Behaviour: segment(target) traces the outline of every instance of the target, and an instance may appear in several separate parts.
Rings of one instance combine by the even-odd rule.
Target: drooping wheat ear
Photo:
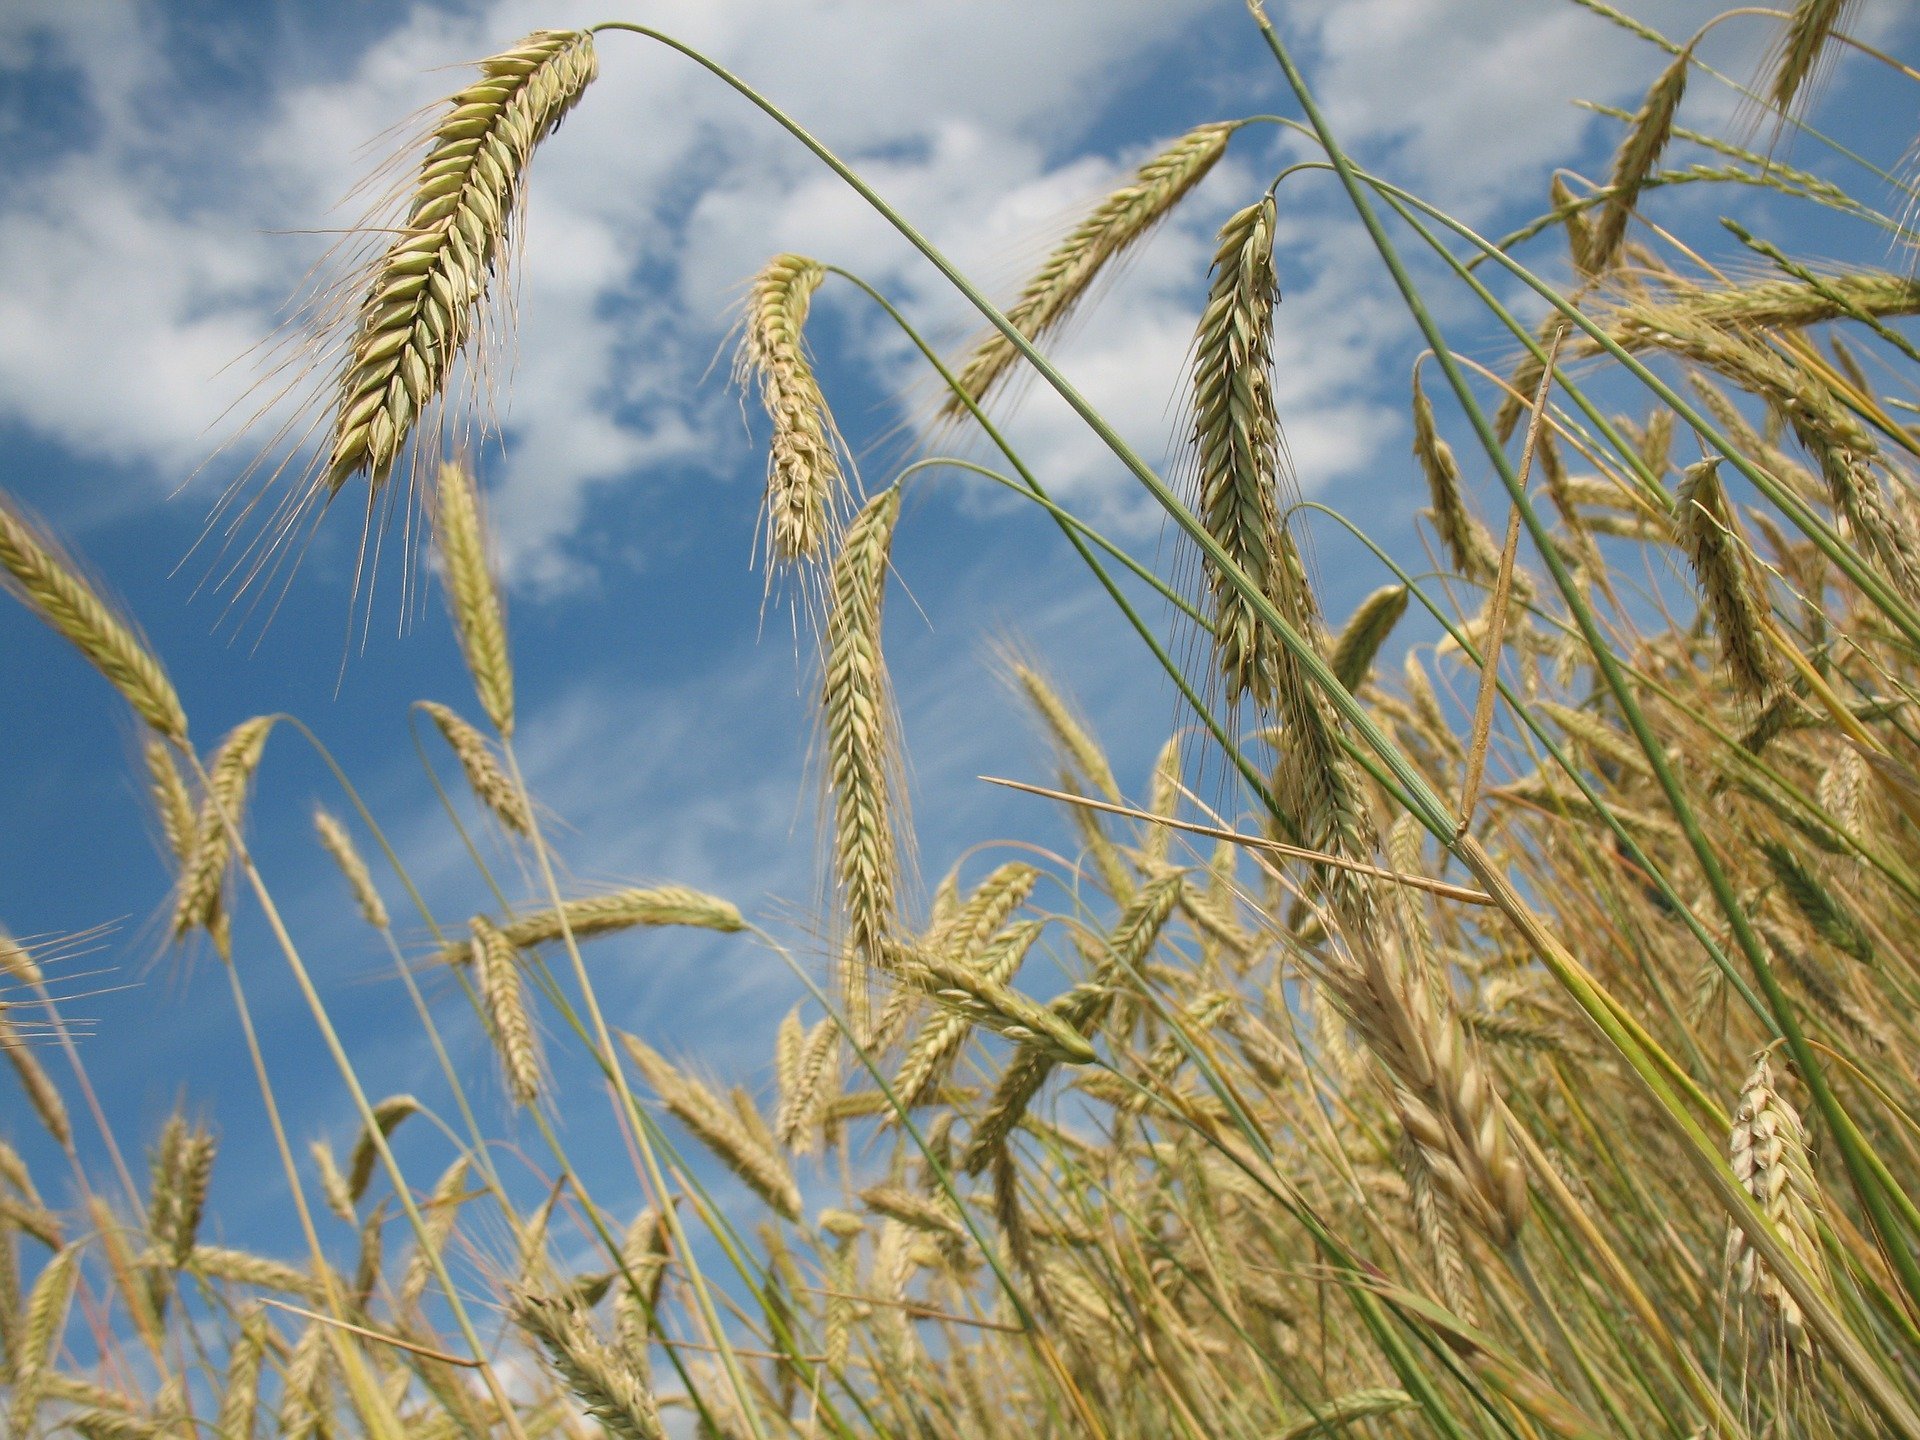
[[[268,1339],[268,1328],[262,1307],[256,1304],[247,1308],[241,1317],[240,1332],[229,1352],[227,1374],[216,1421],[216,1440],[253,1440],[255,1419],[259,1400],[259,1382]]]
[[[1775,840],[1763,840],[1759,846],[1769,869],[1792,907],[1822,941],[1865,966],[1871,966],[1877,962],[1876,948],[1869,932],[1850,905],[1819,879],[1792,847]]]
[[[150,737],[143,748],[156,810],[167,847],[176,864],[184,865],[190,856],[194,840],[194,807],[191,796],[168,743],[156,737]]]
[[[942,1006],[926,1021],[910,1045],[892,1087],[902,1106],[910,1108],[921,1103],[944,1083],[974,1022],[962,1009]],[[975,969],[987,984],[1004,987],[1016,972],[1046,924],[1036,920],[1014,925],[976,957],[956,958],[953,963]]]
[[[1015,1041],[1022,1049],[1034,1049],[1059,1063],[1088,1064],[1096,1057],[1083,1032],[1063,1019],[1057,1010],[1039,1004],[963,961],[958,963],[938,955],[922,955],[912,958],[913,981],[926,989],[936,1004],[973,1025],[984,1027]],[[1029,921],[1014,929],[1043,925],[1045,921]]]
[[[424,1232],[404,1271],[399,1292],[400,1310],[405,1311],[417,1304],[432,1276],[434,1258],[442,1252],[458,1221],[460,1207],[467,1197],[466,1183],[470,1160],[464,1154],[451,1163],[436,1182],[423,1207]]]
[[[1194,349],[1192,444],[1196,511],[1211,536],[1263,595],[1271,596],[1283,539],[1277,501],[1281,442],[1270,377],[1273,315],[1279,292],[1272,254],[1275,205],[1269,196],[1231,216],[1221,230],[1208,301],[1199,325]],[[1214,602],[1214,650],[1230,703],[1250,694],[1263,708],[1272,703],[1277,682],[1279,639],[1265,627],[1251,601],[1209,563],[1205,571]]]
[[[63,1147],[70,1142],[72,1132],[68,1113],[57,1087],[32,1052],[30,1042],[6,1015],[4,1007],[0,1007],[0,1051],[14,1068],[32,1109],[50,1135]]]
[[[788,1220],[798,1221],[801,1203],[797,1185],[771,1144],[765,1142],[746,1125],[737,1111],[698,1082],[685,1075],[637,1037],[625,1033],[620,1037],[631,1058],[667,1109],[775,1211]]]
[[[321,1298],[323,1287],[313,1276],[286,1264],[243,1251],[200,1243],[193,1247],[183,1268],[206,1277],[316,1299]],[[139,1260],[142,1265],[172,1266],[171,1258],[150,1251]]]
[[[325,1139],[317,1139],[310,1143],[309,1152],[319,1179],[323,1198],[329,1209],[347,1223],[351,1224],[356,1222],[356,1205],[345,1175],[340,1169],[330,1144]]]
[[[437,702],[421,701],[417,705],[433,720],[457,758],[477,799],[509,830],[522,835],[531,834],[533,823],[523,798],[509,779],[496,757],[492,745],[483,735],[455,711]]]
[[[1358,604],[1333,642],[1328,657],[1328,665],[1342,685],[1349,690],[1357,689],[1366,679],[1381,648],[1406,612],[1410,598],[1410,589],[1402,584],[1378,588]]]
[[[101,597],[50,537],[30,521],[4,493],[0,495],[0,586],[10,590],[52,628],[71,642],[122,695],[159,735],[174,742],[185,742],[188,720],[167,673],[134,628]]]
[[[496,1046],[511,1095],[519,1105],[532,1105],[538,1097],[541,1063],[537,1037],[526,1006],[516,950],[504,935],[482,916],[471,921],[471,947],[482,997],[493,1031]]]
[[[560,910],[548,909],[528,912],[506,922],[494,921],[494,927],[517,951],[560,940],[570,932],[577,940],[641,927],[683,926],[729,933],[741,931],[746,924],[738,909],[729,902],[686,887],[669,885],[649,888],[633,888],[565,901]],[[474,957],[469,941],[455,941],[438,952],[436,958],[442,964],[465,965]]]
[[[774,1130],[778,1143],[800,1153],[810,1153],[817,1135],[813,1123],[822,1103],[837,1086],[834,1064],[840,1037],[838,1026],[829,1017],[816,1023],[806,1035],[795,1058],[791,1083],[782,1083]]]
[[[860,1200],[877,1214],[949,1242],[961,1242],[966,1233],[952,1207],[938,1199],[919,1194],[900,1185],[875,1185],[858,1192]]]
[[[1792,12],[1783,35],[1777,44],[1768,95],[1783,117],[1788,114],[1815,74],[1822,51],[1828,41],[1840,28],[1854,0],[1802,0]]]
[[[1455,571],[1471,580],[1490,580],[1499,570],[1500,547],[1467,505],[1458,464],[1450,445],[1438,435],[1433,408],[1421,383],[1419,362],[1415,365],[1412,387],[1413,451],[1427,480],[1432,508],[1426,511]]]
[[[607,1434],[621,1440],[665,1440],[655,1399],[631,1371],[626,1361],[595,1333],[577,1302],[572,1297],[548,1294],[517,1284],[509,1286],[509,1313],[514,1322],[543,1349],[568,1388]]]
[[[217,1148],[213,1135],[175,1113],[169,1117],[151,1157],[152,1189],[147,1226],[154,1244],[178,1266],[184,1266],[195,1245]]]
[[[1880,451],[1871,433],[1825,380],[1809,367],[1793,363],[1757,335],[1738,328],[1722,328],[1702,322],[1686,305],[1630,301],[1604,314],[1608,332],[1626,349],[1664,348],[1699,363],[1763,399],[1784,415],[1796,438],[1817,461],[1831,506],[1844,520],[1861,547],[1877,560],[1888,579],[1909,599],[1920,595],[1920,542],[1909,519],[1891,503],[1873,467]]]
[[[839,987],[847,1020],[856,1035],[865,1035],[870,1023],[870,973],[892,967],[895,889],[900,864],[892,793],[898,761],[892,702],[881,646],[881,619],[891,539],[901,500],[896,486],[880,492],[861,509],[848,528],[830,574],[823,687],[828,782],[834,809],[834,866],[846,922]]]
[[[622,1355],[644,1380],[647,1374],[650,1337],[654,1328],[649,1316],[658,1309],[661,1287],[666,1275],[670,1253],[670,1233],[662,1212],[649,1206],[636,1217],[624,1236],[620,1253],[622,1266],[631,1281],[615,1276],[614,1318],[616,1339]]]
[[[1823,1207],[1802,1119],[1775,1083],[1768,1050],[1759,1053],[1743,1085],[1730,1136],[1730,1158],[1735,1177],[1751,1195],[1798,1260],[1824,1284],[1827,1274],[1819,1237],[1819,1216]],[[1729,1231],[1725,1265],[1741,1293],[1756,1297],[1777,1327],[1781,1347],[1795,1360],[1810,1357],[1813,1343],[1798,1303],[1736,1224]]]
[[[1560,172],[1555,171],[1550,184],[1550,198],[1555,214],[1559,216],[1567,237],[1569,255],[1576,273],[1584,278],[1592,273],[1589,257],[1591,247],[1589,226],[1584,212],[1585,202],[1575,195]]]
[[[314,822],[319,841],[346,879],[367,924],[380,931],[389,928],[390,918],[382,899],[373,883],[370,871],[343,823],[324,808],[315,806]]]
[[[751,283],[741,344],[735,361],[734,380],[743,386],[754,381],[773,428],[767,483],[762,505],[762,526],[770,566],[821,559],[833,541],[837,510],[849,491],[836,449],[837,429],[814,374],[804,342],[804,326],[812,295],[827,276],[823,264],[792,253],[773,257]]]
[[[1106,198],[1049,256],[1005,313],[1015,330],[1034,343],[1063,323],[1104,268],[1145,236],[1203,179],[1224,153],[1233,127],[1217,122],[1195,128],[1141,166],[1132,181]],[[1013,367],[1020,353],[1006,335],[996,332],[982,340],[958,370],[958,388],[977,404],[981,403]],[[966,405],[956,395],[944,401],[943,416],[956,419],[967,414]]]
[[[365,1193],[379,1159],[379,1148],[375,1134],[376,1129],[380,1140],[390,1136],[403,1121],[421,1111],[420,1102],[410,1094],[398,1094],[379,1101],[372,1108],[373,1127],[363,1126],[350,1153],[348,1168],[348,1189],[353,1201],[358,1202]]]
[[[566,115],[598,71],[592,36],[580,31],[535,31],[512,49],[480,62],[481,78],[451,97],[444,117],[431,133],[400,233],[375,266],[355,321],[355,334],[341,374],[324,484],[330,494],[364,471],[375,489],[384,484],[418,422],[439,402],[456,358],[474,334],[493,276],[510,262],[513,222],[520,208],[524,178],[535,149]]]
[[[462,649],[484,710],[500,736],[511,737],[514,726],[513,678],[500,596],[489,560],[487,535],[475,478],[465,463],[445,462],[440,466],[433,502],[434,533],[441,555],[452,614]]]
[[[1679,52],[1655,81],[1629,125],[1628,132],[1616,154],[1606,202],[1591,229],[1586,251],[1586,270],[1597,275],[1613,268],[1619,258],[1632,210],[1647,179],[1652,174],[1672,134],[1674,118],[1683,99],[1692,62],[1691,45]]]
[[[263,716],[240,723],[223,739],[208,770],[208,784],[196,821],[191,859],[183,868],[171,924],[172,937],[179,941],[197,927],[203,927],[222,945],[226,923],[220,898],[231,853],[230,826],[236,831],[244,824],[247,794],[277,716]]]
[[[1780,682],[1780,663],[1764,632],[1767,610],[1754,574],[1750,551],[1740,532],[1718,474],[1720,459],[1716,457],[1687,466],[1674,498],[1674,520],[1679,539],[1700,584],[1720,642],[1721,656],[1736,687],[1751,700],[1764,702]]]

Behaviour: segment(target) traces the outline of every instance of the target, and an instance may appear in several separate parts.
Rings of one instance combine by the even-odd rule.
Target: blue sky
[[[399,120],[462,82],[458,65],[541,27],[632,17],[621,3],[123,5],[18,0],[0,12],[0,483],[53,524],[139,619],[178,683],[202,745],[251,714],[286,709],[306,719],[361,786],[444,920],[456,923],[488,900],[420,769],[406,707],[425,697],[477,713],[436,595],[405,613],[391,584],[377,594],[365,645],[346,639],[357,514],[330,515],[270,629],[231,632],[190,548],[246,445],[215,456],[245,398],[248,352],[354,206],[338,206]],[[748,569],[765,436],[725,382],[725,346],[742,283],[770,253],[795,249],[858,269],[951,348],[977,327],[920,259],[762,118],[687,63],[631,37],[604,38],[601,78],[534,165],[505,446],[482,457],[509,593],[525,760],[576,886],[672,879],[714,890],[802,941],[818,897],[808,660]],[[1153,147],[1197,122],[1292,107],[1238,0],[1086,0],[917,7],[859,0],[685,2],[642,6],[647,21],[715,53],[835,146],[991,290],[1006,295],[1059,231]],[[116,926],[84,967],[125,988],[86,999],[88,1068],[125,1143],[142,1144],[177,1097],[219,1124],[228,1152],[214,1203],[233,1235],[275,1238],[283,1200],[218,967],[163,951],[159,930],[169,885],[127,715],[106,687],[15,605],[0,614],[0,922],[22,937]],[[920,850],[929,884],[971,843],[1006,835],[1062,841],[1052,818],[973,782],[981,771],[1044,778],[1041,746],[993,674],[989,641],[1017,636],[1077,695],[1134,791],[1176,714],[1172,695],[1041,516],[951,476],[919,485],[902,520],[887,637],[911,760]],[[1345,140],[1369,163],[1491,229],[1535,213],[1554,163],[1600,175],[1618,130],[1571,105],[1577,96],[1634,106],[1663,58],[1572,4],[1502,0],[1275,2]],[[1403,421],[1412,332],[1328,181],[1306,177],[1281,190],[1278,396],[1302,486],[1414,557],[1421,495]],[[1178,437],[1182,362],[1219,220],[1261,189],[1291,151],[1253,131],[1057,347],[1062,366],[1152,459]],[[311,803],[347,809],[303,741],[284,730],[270,746],[253,812],[256,852],[376,1092],[437,1093],[398,987],[310,836]],[[662,932],[594,947],[613,1021],[730,1079],[765,1087],[774,1024],[802,992],[780,963],[744,942]],[[808,329],[827,391],[871,483],[888,480],[931,394],[900,341],[850,289],[829,286]],[[236,950],[270,1039],[293,1137],[351,1141],[352,1111],[249,904]],[[1029,395],[1011,432],[1054,491],[1150,558],[1166,544],[1145,499],[1049,396]],[[1336,618],[1384,577],[1329,540],[1321,548],[1324,606]],[[1715,39],[1714,63],[1750,76],[1768,36],[1757,21]],[[444,989],[437,996],[464,1062],[488,1068],[484,1041]],[[1828,91],[1830,109],[1884,91],[1878,75],[1849,63]],[[603,1115],[586,1081],[566,1075],[578,1134]],[[1645,0],[1635,12],[1676,31],[1703,7]],[[1902,7],[1880,0],[1860,23],[1893,44]],[[1722,119],[1731,102],[1702,86],[1686,118]],[[1713,209],[1680,195],[1664,214],[1710,227]],[[1835,231],[1832,248],[1874,254],[1874,239]],[[487,1120],[508,1126],[505,1102],[483,1085]],[[495,845],[509,889],[533,893]],[[1909,132],[1910,97],[1885,109]],[[442,1161],[422,1139],[423,1183]]]

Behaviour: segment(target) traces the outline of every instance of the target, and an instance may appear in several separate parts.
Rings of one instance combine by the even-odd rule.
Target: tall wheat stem
[[[318,991],[243,838],[236,817],[229,814],[212,791],[206,773],[190,749],[181,747],[227,834],[231,851],[266,919],[328,1049],[349,1090],[364,1129],[370,1137],[395,1194],[428,1258],[436,1280],[448,1298],[450,1310],[488,1389],[491,1400],[504,1416],[508,1433],[516,1440],[528,1440],[456,1287],[448,1273],[401,1170]],[[321,1277],[331,1294],[330,1272],[323,1267]],[[229,964],[228,968],[238,992],[237,970]],[[358,1366],[357,1354],[347,1369],[350,1377]],[[292,1167],[290,1150],[282,1158]]]
[[[558,917],[564,945],[593,1028],[593,1041],[629,1125],[665,1224],[681,1254],[710,1343],[720,1356],[756,1440],[766,1440],[752,1393],[728,1339],[709,1287],[696,1262],[688,1234],[669,1198],[671,1194],[652,1144],[648,1120],[632,1092],[566,914],[564,902],[511,738],[502,736],[501,747],[511,782],[533,819],[529,839],[547,896]]]

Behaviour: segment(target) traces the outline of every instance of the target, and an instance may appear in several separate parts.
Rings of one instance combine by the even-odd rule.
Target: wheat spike
[[[496,757],[492,746],[484,736],[455,711],[445,705],[430,701],[419,701],[418,706],[432,719],[459,761],[474,794],[508,830],[528,836],[534,826],[525,800],[508,778]]]
[[[466,1198],[466,1180],[470,1162],[464,1154],[451,1163],[436,1182],[423,1208],[424,1232],[404,1271],[399,1293],[401,1310],[407,1310],[417,1304],[433,1274],[433,1258],[443,1250],[457,1223],[460,1206]]]
[[[856,1035],[864,1035],[870,1023],[869,973],[890,967],[899,858],[892,795],[896,758],[891,696],[881,649],[881,617],[892,532],[899,513],[900,491],[889,487],[866,504],[850,524],[832,568],[822,685],[828,779],[834,810],[834,867],[847,923],[839,983],[847,1019]]]
[[[1802,1120],[1774,1081],[1769,1051],[1760,1051],[1744,1081],[1730,1136],[1730,1158],[1735,1177],[1750,1194],[1802,1264],[1824,1284],[1826,1272],[1819,1236],[1821,1201]],[[1780,1342],[1791,1357],[1804,1360],[1812,1351],[1801,1308],[1738,1226],[1729,1229],[1726,1264],[1741,1292],[1757,1297],[1778,1329]]]
[[[1688,466],[1674,499],[1675,527],[1712,614],[1723,661],[1738,690],[1756,702],[1764,701],[1779,683],[1780,665],[1765,632],[1768,612],[1753,573],[1752,561],[1718,477],[1719,459],[1714,458]]]
[[[835,1083],[833,1072],[840,1036],[839,1028],[830,1017],[817,1022],[806,1035],[796,1056],[791,1082],[782,1084],[774,1131],[779,1144],[802,1153],[812,1150],[815,1133],[812,1122]]]
[[[684,926],[728,933],[741,931],[746,923],[737,908],[723,900],[683,886],[633,888],[565,901],[560,910],[546,909],[529,912],[514,919],[491,922],[516,951],[560,940],[570,933],[577,940],[641,927]],[[454,941],[436,954],[439,964],[466,965],[474,958],[471,941]]]
[[[1424,391],[1416,363],[1412,387],[1413,449],[1427,480],[1431,502],[1427,513],[1456,572],[1472,580],[1490,580],[1500,568],[1500,549],[1489,532],[1467,506],[1458,464],[1450,445],[1438,435],[1432,405]]]
[[[1648,177],[1653,173],[1672,133],[1674,119],[1683,98],[1692,61],[1691,46],[1679,52],[1650,88],[1615,157],[1606,203],[1592,227],[1584,255],[1588,273],[1602,273],[1613,268],[1621,251],[1632,210]]]
[[[378,931],[389,928],[390,918],[364,859],[360,855],[344,823],[323,808],[315,807],[314,825],[321,844],[346,879],[365,921]]]
[[[453,96],[428,141],[401,232],[372,270],[342,373],[324,480],[326,492],[337,492],[353,475],[365,472],[376,490],[387,480],[416,426],[440,399],[456,358],[473,334],[493,276],[510,262],[513,221],[520,207],[525,174],[536,147],[552,132],[598,72],[592,36],[581,31],[536,31],[507,51],[480,62],[480,78]]]
[[[1010,324],[1032,343],[1062,324],[1104,268],[1145,236],[1199,183],[1224,153],[1233,126],[1210,123],[1193,129],[1141,166],[1131,182],[1105,199],[1049,256],[1005,313]],[[982,403],[1014,365],[1020,351],[998,331],[982,340],[957,371],[958,389],[976,404]],[[957,419],[969,412],[957,395],[945,400],[942,414]]]
[[[1767,87],[1769,98],[1784,118],[1789,113],[1816,73],[1821,54],[1829,39],[1839,30],[1855,0],[1800,0],[1791,13],[1784,33],[1778,43],[1770,81]]]
[[[0,586],[9,589],[52,628],[72,643],[119,692],[160,736],[177,744],[185,744],[188,723],[181,702],[160,662],[150,652],[133,626],[99,595],[52,539],[26,518],[9,497],[0,492]]]
[[[208,786],[197,817],[191,860],[183,868],[171,924],[173,939],[180,940],[197,927],[204,927],[224,950],[225,920],[220,897],[231,852],[231,834],[238,831],[244,822],[247,794],[277,716],[264,716],[245,721],[230,731],[217,750],[208,772]]]
[[[150,789],[168,851],[177,865],[184,865],[191,855],[194,842],[195,825],[193,801],[168,743],[156,737],[150,737],[143,747],[150,783]]]
[[[1220,232],[1211,288],[1194,344],[1192,444],[1196,511],[1211,536],[1265,597],[1275,593],[1282,540],[1277,496],[1282,443],[1270,376],[1273,312],[1279,293],[1272,255],[1275,206],[1269,196],[1231,216]],[[1214,650],[1230,703],[1250,694],[1263,707],[1272,703],[1278,682],[1280,640],[1265,627],[1251,601],[1208,564],[1206,580],[1214,600]]]
[[[434,491],[433,522],[455,627],[482,706],[499,735],[510,738],[514,728],[513,678],[500,596],[489,561],[484,517],[475,479],[466,463],[442,462]]]
[[[64,1146],[70,1142],[72,1134],[69,1116],[58,1089],[32,1052],[29,1040],[7,1016],[5,1006],[0,1005],[0,1050],[14,1069],[33,1111],[56,1142]]]
[[[1342,685],[1349,690],[1356,690],[1366,679],[1381,648],[1406,612],[1410,598],[1409,587],[1397,584],[1378,588],[1358,604],[1335,639],[1328,656],[1328,665]]]
[[[653,1397],[620,1356],[594,1333],[584,1314],[571,1298],[544,1293],[517,1283],[509,1287],[509,1313],[515,1323],[541,1346],[568,1388],[607,1434],[621,1440],[664,1440],[665,1435]]]
[[[217,1147],[213,1136],[176,1113],[169,1117],[152,1155],[152,1189],[147,1226],[154,1244],[178,1266],[184,1266],[195,1247]]]
[[[225,1382],[215,1423],[217,1440],[253,1440],[255,1419],[259,1400],[259,1380],[268,1338],[268,1330],[262,1307],[255,1305],[247,1308],[241,1316],[239,1335],[230,1348]]]
[[[908,1049],[892,1087],[902,1106],[910,1108],[921,1103],[944,1082],[973,1024],[969,1016],[962,1009],[942,1007],[925,1022]],[[985,982],[1003,987],[1013,976],[1042,931],[1046,922],[1034,919],[1012,927],[976,958],[955,962],[973,966]]]
[[[481,992],[510,1092],[518,1105],[532,1105],[538,1097],[541,1065],[538,1041],[527,1009],[519,969],[517,952],[504,935],[483,917],[473,917],[470,944]]]
[[[308,1326],[294,1346],[286,1365],[277,1420],[282,1440],[315,1440],[328,1430],[332,1407],[330,1392],[332,1353],[325,1325],[317,1323]]]
[[[845,500],[848,487],[836,451],[837,431],[808,358],[803,333],[811,298],[827,274],[821,263],[795,254],[780,254],[769,261],[750,285],[742,342],[735,363],[735,383],[757,382],[760,397],[773,428],[767,484],[762,504],[762,525],[770,566],[822,558],[833,541],[837,507]]]
[[[736,1173],[751,1189],[784,1218],[798,1221],[801,1202],[796,1184],[770,1143],[765,1143],[742,1120],[741,1115],[700,1084],[680,1072],[654,1050],[632,1035],[624,1034],[620,1037],[631,1058],[669,1111]]]

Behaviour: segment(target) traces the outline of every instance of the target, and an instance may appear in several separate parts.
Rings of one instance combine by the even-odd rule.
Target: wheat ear
[[[220,745],[209,768],[207,789],[197,818],[191,859],[183,868],[170,929],[177,941],[197,927],[204,927],[224,949],[225,918],[221,906],[221,892],[231,854],[229,825],[236,833],[243,823],[247,794],[277,717],[267,716],[246,720],[229,732]]]
[[[1769,1051],[1760,1051],[1744,1082],[1730,1134],[1730,1158],[1734,1175],[1777,1229],[1793,1254],[1812,1274],[1825,1280],[1826,1272],[1819,1236],[1820,1197],[1802,1120],[1774,1081]],[[1729,1229],[1726,1264],[1741,1293],[1756,1297],[1778,1329],[1784,1351],[1798,1360],[1809,1357],[1813,1346],[1798,1303],[1737,1225]]]
[[[836,449],[837,431],[807,354],[803,332],[811,298],[827,274],[821,263],[795,254],[780,254],[768,262],[751,283],[742,341],[735,364],[735,383],[755,382],[773,428],[767,483],[762,504],[762,527],[771,565],[822,558],[832,541],[836,509],[848,492]]]
[[[881,617],[893,529],[899,513],[900,491],[889,487],[866,504],[849,525],[831,571],[822,687],[828,778],[834,810],[834,865],[846,921],[839,985],[847,1018],[856,1035],[864,1035],[870,1023],[869,973],[875,968],[890,968],[896,882],[899,868],[892,790],[896,760],[892,703],[881,646]]]
[[[155,1245],[178,1266],[184,1266],[194,1249],[210,1182],[217,1147],[213,1136],[176,1113],[167,1120],[152,1156],[152,1189],[148,1219],[148,1231]]]
[[[1204,178],[1225,151],[1233,126],[1219,123],[1198,126],[1142,165],[1130,183],[1111,194],[1052,252],[1005,314],[1020,335],[1034,343],[1064,322],[1098,276],[1113,261],[1149,233]],[[997,332],[983,339],[958,369],[958,389],[976,404],[982,402],[1013,367],[1020,353],[1006,335]],[[956,395],[945,402],[942,414],[957,420],[968,413],[966,404]]]
[[[480,62],[480,78],[453,96],[429,138],[400,233],[372,270],[341,376],[324,482],[327,492],[336,492],[355,474],[365,472],[376,489],[384,484],[421,417],[440,399],[456,358],[472,337],[493,276],[510,261],[513,225],[533,151],[556,127],[598,72],[592,36],[580,31],[535,31],[510,50]]]
[[[622,1034],[621,1039],[631,1058],[660,1098],[660,1102],[775,1211],[789,1220],[799,1220],[801,1201],[796,1184],[768,1138],[754,1132],[737,1111],[679,1070],[635,1036]]]
[[[1768,90],[1770,100],[1785,117],[1814,75],[1823,48],[1841,25],[1854,0],[1802,0],[1791,12],[1786,29],[1777,46],[1777,56]]]
[[[1767,609],[1755,579],[1749,550],[1739,530],[1718,475],[1718,457],[1687,466],[1674,498],[1675,527],[1711,612],[1724,663],[1737,688],[1750,699],[1761,702],[1773,692],[1780,678],[1780,665],[1766,635]]]
[[[67,638],[124,697],[156,732],[172,742],[185,742],[188,721],[168,675],[131,625],[92,588],[51,539],[31,523],[4,494],[0,494],[0,581],[59,634]]]
[[[1275,205],[1269,196],[1231,216],[1220,232],[1210,292],[1194,345],[1192,444],[1197,511],[1208,532],[1263,595],[1271,596],[1283,541],[1276,497],[1281,442],[1270,377],[1273,315],[1279,292],[1272,254]],[[1250,694],[1262,707],[1272,703],[1278,682],[1278,639],[1261,621],[1252,601],[1209,565],[1206,579],[1214,601],[1214,651],[1231,702]]]
[[[389,928],[390,918],[364,859],[360,855],[343,823],[324,808],[316,807],[314,814],[315,829],[321,844],[346,879],[365,921],[377,931]]]
[[[511,782],[497,759],[492,745],[480,732],[450,707],[431,701],[419,701],[418,706],[429,715],[455,754],[474,794],[508,830],[525,836],[531,832],[532,820],[522,795]]]
[[[474,476],[464,463],[448,462],[441,464],[434,494],[434,527],[456,630],[481,703],[498,734],[508,738],[514,731],[513,679],[500,597],[489,561],[484,518]]]
[[[746,923],[737,908],[723,900],[679,885],[644,888],[633,888],[565,901],[560,910],[548,909],[527,912],[509,921],[493,921],[494,927],[517,951],[556,941],[569,934],[578,939],[624,931],[636,927],[683,926],[729,933],[742,930]],[[436,959],[442,964],[465,965],[473,959],[473,947],[469,941],[455,941],[438,952]]]
[[[1625,239],[1629,219],[1642,187],[1654,170],[1672,134],[1673,122],[1685,93],[1692,57],[1691,45],[1679,52],[1650,88],[1615,157],[1607,200],[1590,231],[1584,257],[1587,273],[1602,273],[1614,267]]]
[[[483,917],[473,917],[471,947],[482,995],[510,1093],[520,1105],[533,1105],[539,1094],[540,1056],[537,1038],[526,1005],[516,950],[503,934]]]

